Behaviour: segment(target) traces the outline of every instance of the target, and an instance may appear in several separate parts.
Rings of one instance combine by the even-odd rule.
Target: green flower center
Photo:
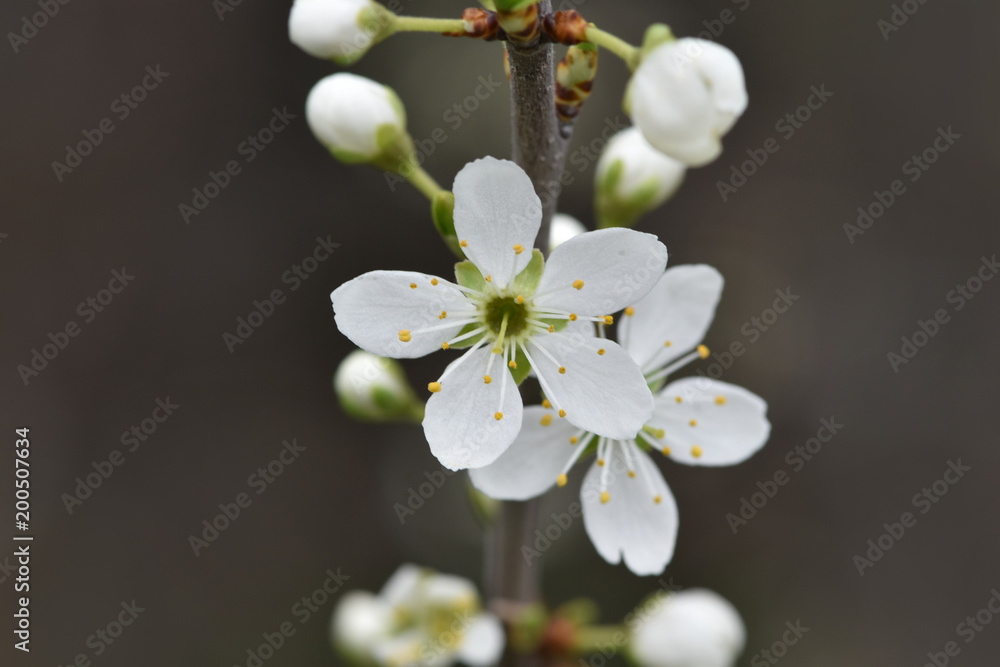
[[[505,296],[492,299],[485,307],[485,323],[495,335],[499,335],[506,319],[505,337],[516,337],[528,327],[528,307],[523,303],[518,303],[516,297]]]

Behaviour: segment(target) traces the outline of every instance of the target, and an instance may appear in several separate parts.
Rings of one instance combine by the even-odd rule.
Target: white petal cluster
[[[682,184],[686,171],[686,165],[652,147],[638,128],[632,127],[617,134],[610,140],[597,165],[595,172],[595,186],[598,218],[602,220],[602,226],[630,226],[642,215],[660,206],[672,196]]]
[[[339,158],[347,162],[368,162],[379,156],[383,149],[379,142],[380,133],[390,132],[404,133],[406,126],[405,112],[397,96],[390,88],[363,77],[347,73],[338,73],[326,77],[318,82],[311,91],[306,101],[306,116],[308,124],[316,138]]]
[[[366,419],[381,420],[398,418],[412,413],[416,398],[398,363],[393,360],[376,356],[361,350],[355,350],[342,361],[334,376],[334,388],[343,407],[355,417]]]
[[[746,635],[745,627],[739,613],[729,601],[714,592],[702,589],[692,589],[664,596],[658,600],[659,606],[633,629],[630,638],[630,651],[635,662],[641,667],[733,667],[744,647]]]

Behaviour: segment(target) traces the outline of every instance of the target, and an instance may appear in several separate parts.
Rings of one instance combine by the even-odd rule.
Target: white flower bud
[[[551,253],[557,246],[566,241],[587,231],[586,227],[582,223],[572,216],[560,213],[556,213],[551,220],[549,234],[549,252]]]
[[[306,117],[313,134],[339,159],[348,163],[371,162],[384,153],[388,142],[405,135],[406,122],[404,109],[396,94],[389,88],[366,78],[347,73],[337,73],[320,80],[311,90],[306,103]]]
[[[392,21],[392,13],[370,0],[295,0],[289,18],[289,36],[291,41],[309,54],[319,58],[331,59],[341,64],[351,64],[360,58],[377,41],[386,36]]]
[[[368,657],[376,645],[390,635],[394,623],[392,606],[378,597],[366,592],[350,591],[343,596],[337,606],[331,622],[331,634],[334,645],[353,661],[359,662]]]
[[[344,409],[355,417],[371,420],[388,420],[416,416],[420,405],[415,393],[407,382],[400,366],[394,360],[378,357],[361,350],[356,350],[347,356],[340,364],[333,380],[334,388]]]
[[[743,649],[745,642],[745,627],[739,614],[730,602],[713,592],[702,589],[693,589],[658,598],[659,607],[649,615],[641,618],[639,626],[633,630],[630,644],[632,656],[641,667],[732,667]]]
[[[721,154],[721,138],[733,125],[746,108],[748,100],[742,67],[736,56],[727,48],[712,42],[696,38],[685,38],[659,45],[643,57],[630,85],[629,113],[650,144],[660,151],[691,166],[704,166]]]
[[[638,128],[633,127],[620,132],[611,139],[597,164],[595,175],[596,208],[600,226],[632,226],[640,216],[660,206],[676,192],[685,177],[686,165],[665,155],[651,146]]]

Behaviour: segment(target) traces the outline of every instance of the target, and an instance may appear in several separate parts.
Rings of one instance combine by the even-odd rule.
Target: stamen
[[[442,388],[441,382],[430,382],[427,387],[430,392],[435,393],[440,392]]]
[[[652,374],[646,375],[647,383],[653,383],[669,375],[699,358],[703,358],[699,351],[694,351],[682,357],[663,369]]]
[[[401,342],[410,342],[412,339],[411,333],[408,329],[399,330],[398,337]]]
[[[697,420],[693,419],[691,419],[689,423],[690,426],[692,427],[696,427],[697,425]]]
[[[468,359],[471,355],[485,344],[485,338],[472,346],[459,358],[445,369],[444,373],[439,377],[438,382],[443,383],[444,379]]]
[[[548,397],[552,397],[551,400],[556,402],[556,406],[558,409],[558,402],[541,370],[535,362],[528,351],[526,342],[519,343],[519,344],[528,363],[535,371],[544,394]],[[544,351],[533,339],[530,342],[534,343],[535,347]],[[564,416],[565,412],[559,408],[560,417]],[[551,401],[548,406],[552,406]]]
[[[604,348],[602,348],[597,351],[598,355],[604,355],[606,351]]]
[[[722,406],[726,404],[727,400],[724,396],[720,395],[715,398],[715,403],[720,406]]]
[[[696,349],[700,357],[703,359],[707,358],[709,356],[710,352],[708,347],[704,345],[699,345]]]
[[[456,321],[452,321],[415,330],[409,333],[416,335],[452,328],[476,322],[477,320],[473,318],[467,318],[465,319],[460,319]]]
[[[514,370],[518,369],[517,368],[517,364],[516,361],[512,359],[508,363],[508,367]]]
[[[550,409],[552,406],[551,402],[547,399],[543,399],[542,404],[543,408]]]
[[[586,448],[580,447],[575,449],[572,455],[565,465],[557,479],[557,483],[560,486],[564,486],[566,482],[568,473],[582,455],[585,449]],[[573,438],[571,438],[572,443]]]
[[[519,305],[524,303],[524,298],[522,295],[518,295],[515,299],[515,302]]]
[[[503,416],[500,410],[503,406],[507,387],[507,382],[510,375],[508,372],[501,371],[502,378],[501,379],[501,387],[499,407],[496,413],[495,418],[498,422]],[[508,348],[505,348],[502,352],[506,360]],[[506,315],[503,322],[506,323]]]
[[[494,416],[495,420],[498,421],[502,420],[503,416],[502,412],[498,411],[497,411]]]
[[[578,279],[572,283],[572,287],[577,290],[582,290],[585,284],[583,280]]]
[[[444,319],[447,317],[447,313],[446,311],[442,311],[440,315],[439,314],[438,319]]]
[[[516,255],[520,255],[524,250],[524,247],[520,244],[516,244],[512,247]]]
[[[417,283],[410,283],[410,285],[409,285],[411,289],[416,289],[417,287]]]
[[[484,375],[484,384],[490,384],[492,381],[492,379],[490,375]]]
[[[557,485],[560,487],[564,487],[568,483],[568,479],[566,474],[560,474],[557,478]]]
[[[468,247],[468,241],[463,239],[464,240],[460,240],[460,247],[464,247],[463,248]]]
[[[691,455],[695,458],[699,458],[702,456],[703,452],[702,448],[698,445],[694,445],[691,449]]]
[[[551,426],[553,419],[551,414],[546,414],[541,417],[540,424],[542,426]]]
[[[612,315],[607,315],[602,317],[603,320],[606,325],[611,325],[614,323],[614,319]]]
[[[675,399],[676,403],[681,404],[682,402],[682,397],[677,395]]]
[[[566,414],[567,414],[565,410],[561,409],[558,412],[560,418],[565,418]]]
[[[479,334],[485,331],[487,327],[483,326],[461,335],[460,335],[446,342],[450,346]]]
[[[633,316],[635,311],[634,312],[634,307],[630,306],[624,309],[624,314],[627,316]]]
[[[448,342],[446,340],[444,343],[443,341],[441,346],[443,350],[448,350],[450,346]]]
[[[432,278],[431,283],[432,286],[436,286],[439,282],[437,278]]]
[[[665,456],[670,456],[671,452],[671,448],[668,446],[664,446],[661,451],[661,453]]]
[[[610,500],[610,495],[608,491],[605,490],[601,492],[601,494],[600,499],[602,504],[607,504]]]

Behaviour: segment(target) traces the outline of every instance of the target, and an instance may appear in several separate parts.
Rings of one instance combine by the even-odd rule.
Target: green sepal
[[[529,263],[515,278],[513,287],[516,293],[528,297],[534,294],[540,283],[544,268],[544,257],[541,251],[537,248],[532,250],[532,257]]]
[[[641,49],[641,57],[643,57],[659,46],[665,43],[676,41],[676,38],[669,26],[662,23],[657,23],[649,26],[645,33]]]
[[[494,0],[495,11],[499,11],[509,13],[526,8],[533,5],[538,4],[539,0]]]
[[[516,385],[522,384],[527,377],[531,369],[530,364],[524,354],[523,350],[519,346],[513,359],[517,365],[516,369],[509,369]]]
[[[465,258],[464,253],[461,248],[454,227],[454,195],[448,191],[441,191],[431,200],[431,212],[433,223],[448,247],[458,258]]]
[[[470,261],[466,260],[461,262],[456,263],[455,268],[456,281],[460,286],[481,292],[487,291],[487,283],[478,268]]]

